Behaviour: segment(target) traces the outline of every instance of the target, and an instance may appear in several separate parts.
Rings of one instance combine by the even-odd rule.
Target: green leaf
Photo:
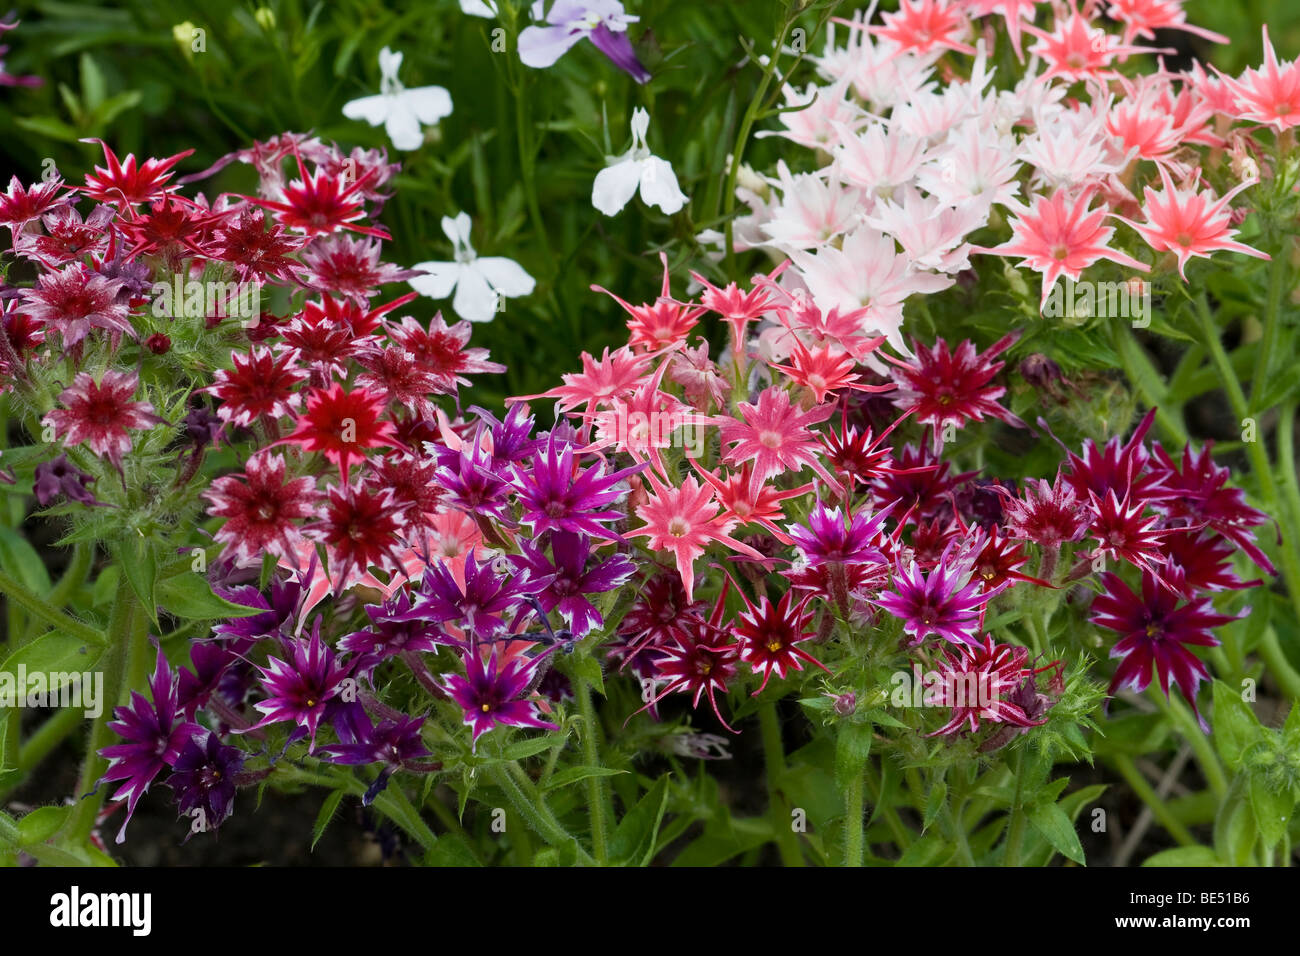
[[[438,841],[425,855],[424,862],[426,866],[464,868],[481,866],[470,849],[458,835],[448,834],[439,837]]]
[[[79,678],[82,673],[91,672],[105,649],[59,631],[50,631],[14,652],[0,667],[0,674],[12,675],[11,680],[16,681],[20,666],[29,675],[40,673],[46,677],[48,693],[52,695]],[[27,688],[14,688],[16,693],[25,694]],[[100,701],[101,707],[110,702]]]
[[[555,742],[553,738],[546,736],[538,736],[515,741],[506,747],[503,752],[504,760],[520,760],[533,756],[546,750],[553,746]]]
[[[8,527],[0,526],[0,567],[15,577],[30,590],[39,595],[44,596],[51,590],[51,581],[47,570],[39,555],[26,539]]]
[[[1212,867],[1223,866],[1222,862],[1211,848],[1201,845],[1195,845],[1175,848],[1159,852],[1146,859],[1141,865],[1145,867]]]
[[[59,120],[46,117],[14,117],[13,121],[16,126],[27,131],[59,141],[70,143],[77,143],[81,136],[74,128]]]
[[[611,839],[609,849],[610,857],[622,865],[647,866],[654,855],[655,843],[667,804],[668,796],[668,774],[658,778],[656,782],[620,822]]]
[[[1031,826],[1059,852],[1080,865],[1085,863],[1084,852],[1073,824],[1065,812],[1054,803],[1043,803],[1031,807],[1026,814]]]
[[[553,775],[542,789],[547,791],[557,789],[591,777],[604,776],[611,776],[628,773],[630,771],[602,767],[581,765],[567,768]]]
[[[157,573],[156,555],[152,546],[143,536],[134,535],[124,539],[119,549],[119,559],[129,584],[143,605],[152,620],[157,623],[155,592]]]
[[[1279,843],[1285,835],[1295,806],[1295,801],[1290,791],[1277,792],[1270,788],[1265,777],[1261,774],[1252,776],[1250,783],[1250,800],[1256,826],[1265,845],[1271,849]]]
[[[870,751],[872,736],[872,725],[863,723],[845,723],[840,726],[836,741],[834,771],[836,786],[841,791],[847,789],[857,775],[863,773]]]
[[[930,833],[913,842],[899,859],[897,866],[914,867],[925,867],[941,865],[953,856],[957,850],[947,840],[936,833]]]
[[[574,663],[573,668],[574,675],[588,683],[594,690],[602,696],[606,696],[601,668],[598,660],[588,654],[578,658]]]
[[[926,799],[923,820],[923,830],[927,830],[942,811],[946,803],[947,793],[947,785],[941,780],[935,783],[930,789]]]
[[[313,836],[311,846],[313,851],[333,818],[344,796],[344,791],[340,789],[330,793],[323,802],[313,826]]]
[[[83,52],[79,60],[82,93],[88,111],[94,112],[104,100],[107,94],[107,87],[103,72],[98,66],[90,54]]]
[[[1214,823],[1214,846],[1218,857],[1229,865],[1238,866],[1249,865],[1256,840],[1257,829],[1250,801],[1243,792],[1244,788],[1239,778],[1229,790],[1228,796],[1220,807]]]
[[[1281,730],[1284,745],[1286,749],[1293,752],[1300,751],[1300,700],[1293,701],[1287,720]]]
[[[45,842],[56,834],[70,814],[72,806],[45,806],[32,811],[21,818],[18,822],[18,842],[20,846],[27,847]]]
[[[1211,736],[1220,755],[1229,768],[1235,769],[1240,766],[1245,751],[1254,743],[1260,739],[1262,728],[1254,713],[1242,699],[1240,693],[1222,681],[1216,680],[1213,686],[1213,702],[1214,706],[1213,723],[1214,732]]]
[[[157,604],[177,617],[194,620],[211,620],[253,616],[262,613],[263,609],[249,607],[224,600],[213,593],[205,577],[195,572],[190,572],[171,577],[167,577],[157,584]]]

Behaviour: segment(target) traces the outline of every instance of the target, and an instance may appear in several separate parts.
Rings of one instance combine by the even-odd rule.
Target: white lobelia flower
[[[397,78],[404,54],[384,46],[379,55],[381,74],[381,91],[379,95],[363,97],[346,103],[343,108],[344,117],[355,120],[364,120],[372,126],[383,124],[395,148],[406,151],[417,149],[423,142],[422,126],[433,125],[452,113],[453,107],[449,92],[441,86],[429,86],[406,89]]]
[[[666,214],[671,215],[679,211],[689,199],[681,191],[671,164],[651,154],[645,139],[649,123],[649,114],[644,108],[636,108],[631,121],[633,147],[619,158],[610,157],[613,162],[598,173],[593,184],[592,205],[606,216],[614,216],[623,209],[639,188],[642,198],[647,204],[657,206]]]
[[[417,292],[435,299],[446,299],[455,290],[452,306],[457,315],[472,322],[491,322],[505,298],[529,295],[535,287],[535,280],[515,261],[502,257],[478,257],[470,242],[471,219],[463,211],[454,219],[444,216],[441,220],[443,231],[455,245],[454,260],[449,262],[428,261],[416,264],[413,268],[428,273],[408,281]]]

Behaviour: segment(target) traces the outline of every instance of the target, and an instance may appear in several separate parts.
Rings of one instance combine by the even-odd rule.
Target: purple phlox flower
[[[519,55],[524,65],[535,68],[550,67],[573,46],[583,39],[588,39],[612,62],[639,83],[645,84],[652,76],[637,59],[627,32],[630,24],[638,21],[638,17],[627,14],[620,0],[555,0],[547,13],[543,0],[536,0],[531,9],[532,19],[546,22],[545,26],[529,26],[520,33],[518,40]]]
[[[100,783],[124,782],[111,799],[128,801],[126,815],[115,841],[120,844],[139,800],[165,766],[173,765],[184,744],[192,735],[203,732],[204,728],[183,719],[179,709],[176,680],[164,654],[159,648],[154,673],[149,682],[152,701],[137,691],[132,691],[130,704],[114,709],[115,720],[107,726],[125,742],[102,748],[98,753],[110,761]]]
[[[501,666],[495,647],[486,663],[477,648],[465,654],[466,676],[451,674],[445,679],[444,688],[464,712],[464,722],[473,727],[473,749],[482,734],[497,725],[539,728],[557,730],[559,726],[540,719],[538,704],[522,698],[533,679],[536,667],[554,650],[553,646],[532,659],[517,655]]]
[[[319,753],[334,763],[348,765],[384,764],[379,775],[363,796],[362,804],[368,806],[385,787],[391,774],[399,769],[428,773],[440,768],[441,764],[420,761],[431,755],[423,743],[420,732],[425,718],[400,715],[384,719],[376,726],[363,711],[357,722],[355,739],[349,742],[322,747]]]
[[[525,460],[537,452],[545,443],[541,440],[533,437],[535,422],[526,403],[518,403],[511,406],[503,420],[498,419],[488,411],[477,406],[472,406],[467,410],[478,415],[480,427],[487,426],[491,439],[491,445],[494,464],[497,471],[504,473],[509,465]]]
[[[191,409],[182,420],[181,424],[185,435],[195,449],[203,449],[209,446],[217,444],[224,426],[219,417],[205,407],[197,407]]]
[[[478,638],[489,638],[506,629],[504,616],[518,610],[526,595],[535,595],[550,582],[546,579],[534,577],[527,571],[509,575],[514,566],[509,562],[485,561],[479,563],[473,549],[467,554],[464,570],[465,589],[461,590],[446,563],[437,562],[428,566],[422,579],[417,598],[407,616],[438,624],[460,620]]]
[[[882,531],[884,521],[894,507],[893,502],[871,515],[861,510],[850,516],[846,526],[844,515],[839,507],[829,508],[819,501],[808,515],[806,526],[795,524],[786,526],[791,538],[806,562],[812,567],[832,563],[859,564],[868,563],[886,564],[886,556],[873,544]]]
[[[236,653],[219,641],[199,641],[193,643],[190,650],[192,670],[188,667],[181,667],[179,671],[178,690],[178,704],[187,719],[193,720],[198,710],[206,707],[212,695],[218,692],[228,668],[239,660]]]
[[[985,609],[989,601],[1012,582],[1005,582],[985,591],[980,580],[972,575],[973,560],[978,556],[978,549],[954,556],[954,550],[963,543],[955,539],[945,549],[937,565],[926,575],[915,561],[896,567],[891,591],[884,592],[872,602],[905,622],[904,631],[913,637],[909,645],[914,646],[933,634],[951,643],[980,647],[978,635]]]
[[[117,294],[117,301],[121,304],[129,304],[131,299],[146,296],[152,291],[153,281],[153,270],[147,262],[140,260],[128,259],[124,247],[115,243],[115,253],[100,264],[98,271],[105,278],[120,280],[122,284]]]
[[[217,734],[200,728],[182,747],[173,765],[173,772],[164,783],[175,792],[180,815],[196,818],[198,812],[206,830],[216,830],[232,811],[236,787],[236,778],[244,764],[244,753],[238,748],[223,744]],[[197,830],[191,826],[186,842]]]
[[[1224,615],[1215,612],[1209,598],[1201,598],[1179,605],[1180,596],[1161,584],[1154,575],[1143,571],[1140,597],[1116,574],[1108,572],[1102,575],[1103,592],[1093,601],[1091,622],[1122,635],[1108,656],[1121,660],[1108,691],[1112,696],[1118,688],[1128,687],[1140,693],[1149,686],[1153,672],[1158,675],[1163,692],[1169,696],[1171,682],[1176,683],[1206,732],[1210,729],[1195,705],[1200,682],[1211,679],[1208,669],[1185,645],[1212,647],[1221,644],[1209,629],[1229,623],[1245,615]]]
[[[268,595],[263,595],[253,584],[231,587],[213,586],[214,593],[228,601],[249,607],[265,609],[265,613],[230,619],[215,626],[213,630],[215,636],[232,640],[243,639],[244,643],[235,645],[241,654],[245,652],[255,639],[274,636],[282,639],[296,635],[300,631],[305,591],[302,579],[293,577],[272,577]]]
[[[558,609],[573,637],[579,640],[604,623],[601,615],[584,595],[608,592],[625,583],[635,571],[635,565],[626,555],[616,554],[588,568],[591,552],[590,539],[582,535],[561,531],[551,534],[551,557],[535,542],[521,542],[521,554],[509,558],[519,568],[528,570],[532,576],[550,582],[536,595],[542,610],[547,613]]]
[[[544,452],[536,454],[530,468],[514,466],[514,482],[522,508],[521,521],[530,525],[535,536],[549,530],[582,533],[599,539],[616,538],[602,524],[625,516],[622,512],[606,508],[628,493],[625,478],[646,468],[649,463],[645,462],[607,474],[602,463],[583,470],[575,463],[574,446],[550,439]]]
[[[310,736],[310,751],[314,751],[317,730],[331,700],[342,693],[345,680],[350,680],[350,668],[339,663],[332,649],[321,640],[319,616],[315,622],[310,639],[292,638],[285,640],[288,661],[272,656],[265,667],[259,667],[262,687],[268,698],[253,706],[266,716],[247,730],[287,721],[298,725],[290,734],[288,743]]]
[[[68,460],[66,453],[62,453],[55,458],[36,466],[34,477],[34,493],[41,506],[49,506],[56,497],[62,495],[69,500],[88,505],[102,505],[86,487],[94,480],[91,475],[72,465]]]
[[[460,450],[444,449],[439,450],[439,466],[435,474],[436,482],[444,488],[444,502],[476,516],[489,516],[503,522],[507,522],[508,496],[512,490],[507,480],[497,469],[492,452],[481,446],[480,442],[466,443]]]
[[[412,614],[412,602],[409,594],[401,589],[380,606],[368,605],[364,609],[371,622],[369,627],[345,636],[337,643],[340,651],[355,655],[354,669],[357,674],[368,674],[381,662],[407,651],[434,652],[439,645],[454,645],[458,643],[450,638],[434,623]]]

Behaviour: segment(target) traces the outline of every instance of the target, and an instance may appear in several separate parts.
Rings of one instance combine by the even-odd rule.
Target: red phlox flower
[[[385,446],[396,447],[393,424],[381,418],[384,408],[384,398],[364,388],[346,391],[340,383],[334,382],[329,389],[312,389],[307,395],[305,411],[297,417],[295,431],[278,443],[297,443],[307,452],[322,452],[328,460],[337,465],[345,482],[350,462],[364,458],[369,449]]]
[[[195,150],[189,149],[163,160],[148,158],[142,165],[138,164],[133,154],[127,154],[125,161],[120,161],[104,141],[96,138],[88,138],[80,141],[99,144],[104,151],[105,167],[96,166],[93,173],[86,174],[86,185],[80,189],[90,198],[103,202],[117,203],[119,207],[150,202],[180,187],[167,185],[173,174],[176,163],[192,154]]]
[[[98,383],[88,372],[77,373],[72,385],[61,393],[58,400],[63,407],[52,410],[42,419],[42,423],[52,426],[65,443],[70,445],[85,442],[95,454],[107,458],[120,473],[122,456],[131,449],[131,440],[128,430],[143,430],[165,421],[154,413],[151,403],[133,400],[139,384],[136,372],[118,372],[104,371]]]

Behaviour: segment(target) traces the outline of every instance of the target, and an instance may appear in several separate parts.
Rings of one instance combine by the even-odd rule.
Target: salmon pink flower
[[[868,29],[870,33],[891,42],[901,51],[923,54],[945,49],[972,55],[976,53],[975,48],[961,41],[970,28],[962,10],[962,5],[948,0],[901,0],[898,12],[883,14],[883,26]],[[840,20],[846,25],[857,26],[851,22]]]
[[[1065,189],[1058,189],[1050,197],[1043,195],[1034,197],[1033,204],[1018,215],[1011,223],[1013,238],[1007,242],[994,248],[971,248],[975,252],[1022,258],[1024,265],[1043,274],[1041,303],[1046,303],[1049,292],[1062,274],[1078,282],[1084,269],[1103,258],[1140,271],[1150,271],[1147,265],[1107,246],[1115,228],[1104,225],[1108,213],[1105,207],[1089,211],[1092,192],[1087,190],[1072,198]]]
[[[48,413],[41,422],[53,427],[66,444],[85,442],[96,455],[103,456],[120,472],[122,455],[131,449],[131,439],[127,430],[150,428],[165,421],[153,412],[153,406],[147,402],[133,400],[138,384],[137,373],[105,371],[98,382],[87,372],[76,374],[72,385],[60,394],[59,401],[64,407],[55,409]]]
[[[1232,188],[1223,197],[1215,198],[1210,191],[1199,191],[1194,187],[1180,190],[1175,187],[1166,168],[1162,164],[1159,169],[1163,188],[1159,193],[1148,186],[1144,190],[1145,203],[1143,209],[1147,222],[1139,224],[1121,216],[1114,217],[1132,226],[1155,251],[1172,251],[1177,256],[1180,275],[1186,282],[1185,265],[1191,257],[1206,258],[1214,251],[1230,251],[1268,260],[1270,255],[1234,240],[1237,231],[1230,228],[1231,212],[1227,205],[1234,196],[1254,183],[1247,180]]]
[[[1157,49],[1133,45],[1099,27],[1091,26],[1086,18],[1078,12],[1075,0],[1071,0],[1072,8],[1068,17],[1058,16],[1051,33],[1029,24],[1024,24],[1022,29],[1040,39],[1029,51],[1044,61],[1049,68],[1037,78],[1040,83],[1059,76],[1071,83],[1087,79],[1106,81],[1118,75],[1113,68],[1114,58],[1143,53],[1174,53],[1172,49]]]
[[[1234,79],[1219,72],[1224,84],[1237,101],[1233,114],[1240,119],[1267,125],[1280,132],[1300,125],[1300,64],[1295,60],[1279,63],[1265,23],[1262,28],[1264,59],[1261,69],[1247,68],[1239,78]]]
[[[687,475],[678,488],[661,481],[651,472],[647,472],[645,477],[653,491],[646,503],[636,508],[638,516],[647,523],[639,529],[630,533],[631,537],[649,537],[648,547],[653,550],[669,550],[673,552],[688,602],[692,597],[694,578],[693,564],[710,542],[718,542],[736,551],[758,559],[764,557],[752,548],[727,536],[735,520],[718,514],[718,505],[711,487],[700,485],[693,476]]]
[[[592,290],[602,292],[610,296],[632,317],[626,324],[630,331],[629,348],[654,351],[667,346],[676,346],[684,343],[688,334],[698,323],[698,318],[708,310],[703,307],[690,307],[672,300],[670,296],[670,274],[666,254],[661,253],[660,258],[664,271],[661,292],[657,302],[634,306],[615,294],[597,285],[591,286]]]
[[[1186,13],[1182,8],[1184,0],[1109,0],[1106,13],[1109,17],[1125,24],[1123,43],[1131,43],[1138,37],[1151,41],[1156,39],[1155,30],[1178,30],[1190,33],[1216,43],[1229,44],[1229,38],[1221,34],[1186,23]]]
[[[818,452],[820,444],[808,426],[825,421],[834,411],[833,405],[816,406],[807,411],[801,411],[791,403],[788,392],[777,386],[771,386],[759,394],[757,405],[740,401],[738,407],[742,420],[738,421],[728,416],[717,416],[714,421],[719,425],[722,444],[732,446],[724,453],[724,460],[731,464],[754,463],[753,481],[760,483],[789,470],[797,471],[808,466],[833,489],[839,490],[839,484],[821,462]]]

